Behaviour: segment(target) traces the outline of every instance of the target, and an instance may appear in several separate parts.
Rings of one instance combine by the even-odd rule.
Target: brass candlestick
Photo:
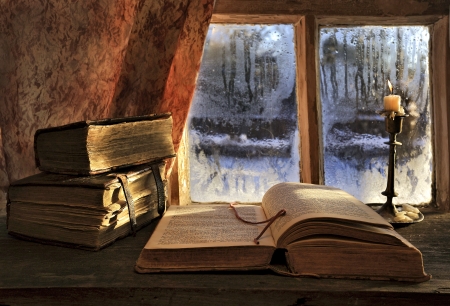
[[[398,211],[396,207],[392,201],[393,197],[397,197],[398,193],[395,190],[394,184],[395,172],[396,148],[397,145],[403,145],[396,140],[397,134],[401,133],[402,127],[403,119],[409,115],[405,114],[395,113],[388,111],[382,110],[379,114],[385,116],[385,130],[390,134],[389,142],[384,143],[389,145],[389,153],[388,176],[387,185],[386,190],[381,193],[387,197],[387,201],[376,211],[383,217],[393,223],[393,219]]]

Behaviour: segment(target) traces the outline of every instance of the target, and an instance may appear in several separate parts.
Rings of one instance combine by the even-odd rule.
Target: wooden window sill
[[[442,302],[450,300],[450,267],[447,262],[450,249],[448,226],[450,222],[450,214],[427,212],[423,222],[398,229],[401,234],[421,250],[423,254],[425,270],[434,276],[429,282],[417,284],[381,281],[293,278],[280,276],[266,272],[238,273],[185,273],[163,274],[139,274],[134,272],[134,264],[154,227],[154,223],[137,233],[136,237],[128,237],[98,252],[93,252],[45,245],[24,241],[11,237],[6,232],[6,216],[0,217],[0,261],[0,305],[12,305],[32,303],[42,305],[70,304],[97,305],[106,303],[127,304],[137,303],[152,304],[200,305],[205,304],[236,304],[243,303],[251,305],[282,305],[307,304],[327,305],[332,301],[344,304],[372,305],[380,302],[381,297],[384,304],[395,301],[395,305],[428,305],[432,302]]]

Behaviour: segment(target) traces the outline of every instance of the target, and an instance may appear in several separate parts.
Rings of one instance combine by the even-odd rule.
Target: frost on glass
[[[320,33],[319,57],[320,61],[320,91],[322,115],[325,184],[344,189],[366,203],[375,202],[384,203],[387,198],[380,193],[386,189],[389,148],[384,142],[388,141],[389,135],[385,130],[384,118],[375,113],[383,108],[383,97],[389,94],[387,80],[394,84],[394,93],[402,96],[402,105],[410,116],[404,120],[403,131],[396,139],[404,144],[397,147],[397,155],[395,173],[395,189],[399,194],[399,198],[394,198],[394,202],[418,204],[431,202],[432,196],[433,169],[432,154],[429,77],[429,28],[421,26],[405,27],[372,27],[334,28],[321,28]]]
[[[299,181],[299,166],[297,116],[295,77],[295,59],[293,37],[294,31],[292,25],[211,25],[206,39],[202,61],[188,123],[191,200],[198,202],[225,201],[260,202],[266,189],[279,182],[288,181]]]

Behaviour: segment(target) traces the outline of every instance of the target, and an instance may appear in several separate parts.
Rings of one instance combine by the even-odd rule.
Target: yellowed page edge
[[[192,248],[220,247],[243,246],[259,246],[252,241],[264,228],[266,224],[254,225],[245,223],[237,219],[229,205],[215,204],[213,205],[200,204],[185,206],[171,206],[160,221],[144,249],[169,249]],[[237,205],[237,208],[242,218],[246,219],[249,215],[253,215],[253,221],[261,221],[267,219],[261,206],[251,205]],[[260,246],[275,246],[270,227],[259,240]],[[201,237],[205,237],[204,242],[200,242]],[[235,239],[236,235],[240,235],[240,239]],[[189,231],[184,233],[180,230],[183,229]],[[244,209],[248,213],[243,213]],[[179,239],[175,236],[179,234]]]
[[[271,226],[272,234],[276,242],[283,233],[296,223],[315,218],[326,219],[324,218],[347,220],[366,223],[387,228],[393,227],[372,209],[352,196],[345,192],[336,188],[321,185],[317,185],[297,183],[281,183],[270,188],[263,198],[262,206],[265,212],[269,217],[276,214],[280,209],[286,209],[286,215],[276,220]],[[315,196],[320,194],[320,198]]]

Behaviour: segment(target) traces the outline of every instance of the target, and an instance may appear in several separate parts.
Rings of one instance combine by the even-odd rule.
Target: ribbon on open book
[[[236,203],[238,202],[234,202],[230,203],[230,205],[231,209],[232,208],[237,219],[243,222],[250,224],[260,224],[267,223],[267,224],[261,232],[254,240],[255,244],[259,244],[259,239],[274,221],[278,218],[286,214],[286,210],[282,209],[276,214],[272,217],[266,220],[262,221],[256,222],[245,220],[239,216],[239,215],[235,207]]]

